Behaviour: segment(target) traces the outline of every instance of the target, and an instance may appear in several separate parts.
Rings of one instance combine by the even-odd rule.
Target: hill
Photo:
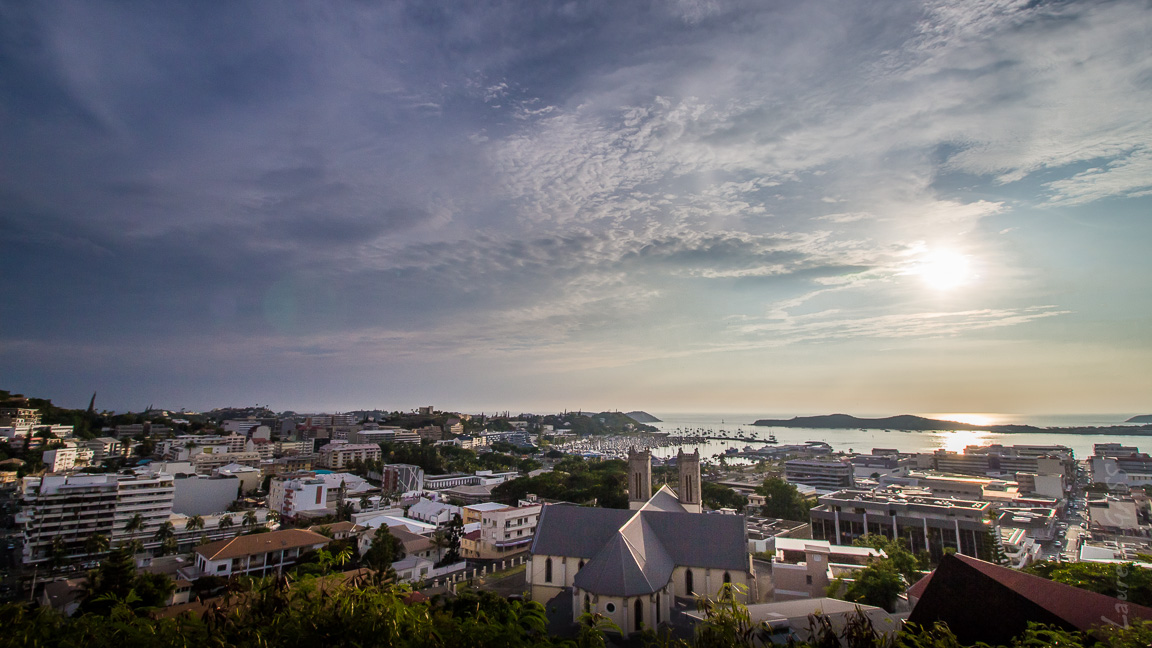
[[[1140,415],[1132,417],[1124,422],[1129,423],[1152,423],[1152,414],[1148,415]]]
[[[661,420],[644,411],[634,411],[624,414],[638,423],[655,423],[662,422]]]
[[[849,429],[854,428],[912,430],[979,430],[988,429],[988,426],[979,426],[952,421],[937,420],[911,415],[903,415],[881,418],[863,418],[842,414],[800,417],[785,420],[775,419],[759,419],[752,425],[761,426],[802,428]]]

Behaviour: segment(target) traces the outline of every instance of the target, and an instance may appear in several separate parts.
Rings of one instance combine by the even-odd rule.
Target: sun
[[[974,277],[968,257],[949,250],[930,250],[925,252],[920,261],[915,267],[912,274],[917,274],[930,287],[939,291],[950,291],[970,283]]]

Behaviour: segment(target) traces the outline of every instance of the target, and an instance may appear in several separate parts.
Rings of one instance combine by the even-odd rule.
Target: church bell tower
[[[628,481],[629,509],[638,511],[652,496],[652,481],[651,454],[650,450],[635,451],[634,447],[629,449],[628,458]]]
[[[679,475],[679,488],[678,493],[680,502],[689,512],[702,513],[701,477],[699,449],[698,448],[691,454],[685,454],[682,449],[678,451],[677,460]]]

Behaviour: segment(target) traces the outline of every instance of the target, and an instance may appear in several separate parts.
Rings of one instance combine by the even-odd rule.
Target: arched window
[[[545,575],[544,580],[549,583],[552,582],[553,576],[553,567],[552,560],[550,557],[545,560]]]
[[[584,613],[591,613],[591,603],[589,595],[586,593],[584,596]]]
[[[656,623],[658,626],[661,622],[661,614],[660,595],[657,593],[655,597],[655,611]]]
[[[638,633],[642,629],[643,619],[643,607],[641,598],[636,598],[634,606],[635,629]]]
[[[726,585],[731,583],[731,578],[730,573],[726,571],[723,577],[723,581]]]
[[[694,592],[694,582],[693,573],[691,569],[687,569],[685,573],[685,586],[686,594],[691,596]]]
[[[578,570],[583,568],[585,564],[586,563],[582,560],[580,560],[578,564]]]

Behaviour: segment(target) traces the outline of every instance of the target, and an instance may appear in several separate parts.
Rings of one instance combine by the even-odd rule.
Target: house
[[[775,550],[772,560],[772,579],[775,601],[823,597],[829,585],[838,577],[852,578],[873,559],[884,557],[884,552],[870,547],[832,545],[827,541],[798,538],[779,538],[775,539]]]
[[[234,538],[207,543],[194,549],[195,564],[190,573],[183,573],[182,577],[189,580],[208,575],[227,577],[238,575],[250,575],[261,576],[277,573],[283,568],[295,564],[301,555],[309,551],[321,549],[330,542],[329,538],[314,532],[302,529],[288,529],[250,535],[241,535]]]
[[[737,597],[745,602],[755,600],[757,587],[742,516],[713,514],[702,512],[699,453],[678,455],[680,494],[665,485],[651,494],[651,453],[629,452],[629,510],[590,508],[567,505],[543,505],[531,551],[532,556],[526,576],[533,600],[544,602],[560,597],[570,597],[574,624],[583,612],[602,613],[628,634],[668,623],[675,597],[719,596],[727,585],[739,586]]]
[[[919,581],[908,590],[909,601],[916,603],[907,621],[926,627],[938,622],[945,622],[963,646],[983,642],[993,645],[1008,645],[1033,621],[1068,630],[1085,631],[1096,627],[1123,626],[1136,619],[1152,620],[1152,609],[1115,598],[1049,580],[959,554],[945,556],[935,571]]]

